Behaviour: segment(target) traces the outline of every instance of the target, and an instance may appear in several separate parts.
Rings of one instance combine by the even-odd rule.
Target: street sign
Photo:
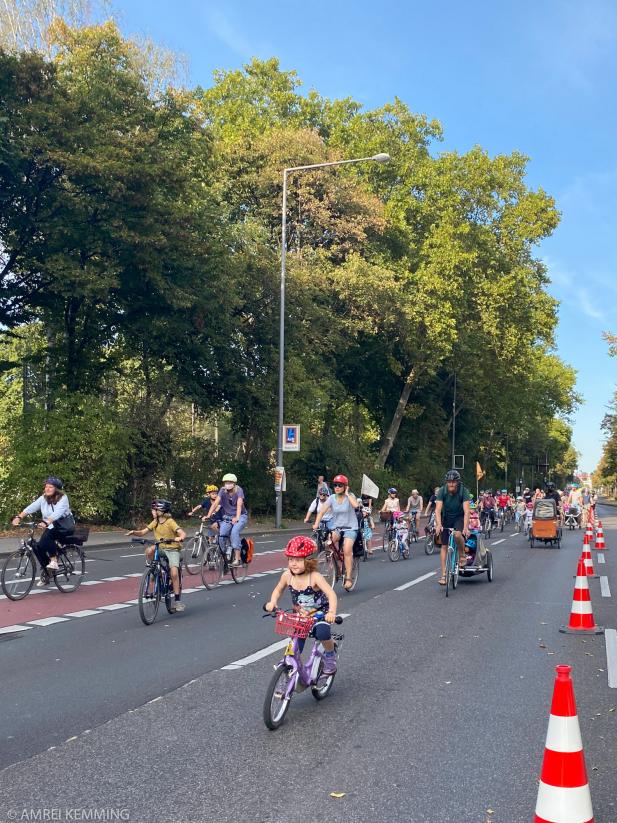
[[[454,458],[454,464],[453,468],[456,469],[464,469],[465,460],[464,455],[456,455],[455,453]]]
[[[300,426],[293,424],[285,424],[283,428],[283,451],[292,452],[300,452]]]

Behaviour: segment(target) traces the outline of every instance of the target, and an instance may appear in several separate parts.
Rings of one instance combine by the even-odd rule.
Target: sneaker
[[[323,659],[324,662],[321,674],[324,676],[329,676],[335,674],[337,670],[337,657],[335,652],[329,654],[325,652]]]
[[[47,564],[46,568],[51,571],[58,571],[59,567],[58,562],[56,558],[52,558],[48,564]]]
[[[235,558],[229,563],[230,568],[231,567],[238,567],[241,565],[241,561],[239,559]]]
[[[185,610],[185,604],[179,601],[176,601],[174,605],[174,611],[176,612],[180,612]]]
[[[41,588],[47,585],[48,585],[48,579],[46,575],[41,575],[39,579],[36,584],[36,587]]]

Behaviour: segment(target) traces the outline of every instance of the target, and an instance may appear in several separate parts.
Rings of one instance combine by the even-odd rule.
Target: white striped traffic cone
[[[596,534],[595,549],[601,551],[605,551],[606,549],[602,525],[598,525]]]
[[[570,617],[568,625],[560,627],[559,631],[563,633],[574,634],[600,634],[604,632],[604,628],[595,624],[584,562],[582,558],[578,560],[577,575],[575,581]]]
[[[593,811],[572,681],[570,675],[571,667],[567,665],[557,665],[556,676],[536,805],[534,823],[594,823]]]
[[[588,522],[586,528],[586,535],[588,538],[590,543],[594,542],[593,541],[594,534],[593,527],[590,522]]]
[[[598,576],[595,572],[593,565],[592,557],[590,549],[588,544],[583,544],[583,551],[581,557],[583,561],[586,574],[587,577],[597,578]]]

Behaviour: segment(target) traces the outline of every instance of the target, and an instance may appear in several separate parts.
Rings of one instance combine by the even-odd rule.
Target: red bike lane
[[[55,617],[70,617],[75,613],[99,609],[137,599],[139,582],[142,572],[136,572],[131,576],[124,576],[118,579],[109,578],[99,580],[95,585],[87,573],[86,579],[75,592],[62,593],[52,584],[42,591],[34,587],[22,601],[12,601],[8,598],[0,601],[0,628]],[[269,572],[280,567],[284,560],[283,551],[270,554],[256,554],[248,569],[247,578],[257,574]],[[183,585],[186,592],[203,586],[200,575],[191,576],[185,573],[183,577]],[[231,575],[227,575],[223,580],[232,583]]]

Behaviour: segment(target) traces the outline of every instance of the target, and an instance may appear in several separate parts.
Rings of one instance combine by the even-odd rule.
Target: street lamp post
[[[374,156],[292,167],[283,170],[282,226],[281,237],[282,242],[281,251],[280,308],[279,343],[279,382],[278,415],[277,466],[283,467],[283,436],[284,414],[284,355],[285,333],[285,298],[287,227],[287,205],[288,175],[292,173],[364,162],[388,163],[391,157],[385,153],[379,153]],[[276,493],[276,517],[275,522],[276,528],[280,528],[282,516],[282,483],[280,488]]]

